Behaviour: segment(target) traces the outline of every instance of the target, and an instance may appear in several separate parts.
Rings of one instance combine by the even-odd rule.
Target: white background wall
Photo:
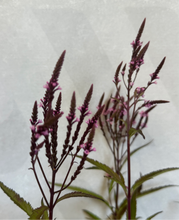
[[[145,142],[140,136],[135,143],[136,147],[141,145],[153,139],[153,143],[134,157],[132,161],[133,181],[140,176],[140,172],[144,174],[153,170],[168,167],[179,167],[179,141],[178,137],[179,131],[178,111],[179,105],[178,88],[179,76],[178,64],[179,60],[179,0],[92,0],[88,1],[80,0],[10,0],[0,0],[0,153],[0,180],[15,190],[35,207],[40,205],[41,195],[32,172],[27,169],[31,167],[29,154],[30,146],[30,137],[29,120],[34,101],[43,97],[44,91],[43,86],[50,77],[56,63],[63,50],[67,50],[64,64],[60,78],[60,85],[63,90],[63,110],[67,111],[69,107],[69,100],[73,91],[76,91],[78,105],[81,104],[90,85],[94,83],[94,92],[91,104],[91,111],[95,112],[98,101],[102,93],[110,94],[114,88],[112,81],[117,65],[122,61],[129,62],[131,51],[131,43],[134,39],[141,23],[146,16],[147,21],[142,40],[146,43],[150,40],[150,46],[145,58],[145,64],[142,68],[139,77],[139,86],[145,85],[149,79],[149,74],[153,72],[165,55],[166,61],[157,84],[151,87],[146,95],[147,99],[161,99],[170,100],[169,104],[159,106],[152,112],[148,126],[144,133],[146,137]],[[164,211],[157,219],[178,219],[179,213],[179,198],[179,190],[177,187],[168,189],[147,197],[138,200],[138,216],[145,218],[158,211]],[[96,201],[84,198],[67,200],[58,205],[55,212],[56,219],[84,219],[81,209],[89,209],[105,219],[107,211],[105,206]],[[105,195],[103,172],[92,172],[86,171],[81,174],[75,184]],[[0,190],[0,219],[24,219],[28,217]],[[95,145],[97,152],[90,155],[92,157],[110,165],[107,147],[100,132],[95,137]],[[164,174],[145,184],[147,187],[179,183],[179,171]],[[64,129],[61,129],[59,144],[62,144],[65,134]],[[63,169],[59,175],[59,181],[63,179]]]

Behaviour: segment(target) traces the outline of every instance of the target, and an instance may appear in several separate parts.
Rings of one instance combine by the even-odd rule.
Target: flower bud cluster
[[[96,151],[96,148],[92,148],[92,143],[90,142],[86,142],[88,143],[85,143],[81,145],[80,144],[80,149],[81,147],[84,151],[84,154],[88,155],[90,152],[95,151]]]

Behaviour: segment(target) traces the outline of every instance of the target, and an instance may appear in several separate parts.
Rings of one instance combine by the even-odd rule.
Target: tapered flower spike
[[[101,97],[97,108],[99,109],[99,107],[101,107],[103,102],[105,93],[103,93]]]
[[[151,82],[156,79],[157,79],[159,73],[164,64],[166,58],[165,56],[155,71],[151,76]]]
[[[59,59],[57,62],[52,75],[51,82],[56,82],[57,81],[62,67],[64,61],[65,53],[66,55],[66,50],[64,50]]]
[[[88,106],[92,96],[93,90],[93,84],[92,84],[85,98],[84,103],[87,107]]]
[[[135,41],[134,50],[135,50],[138,44],[139,41],[140,43],[140,39],[142,35],[145,25],[146,21],[146,18],[145,18],[142,23],[140,27]]]
[[[55,112],[56,110],[55,114],[59,113],[61,108],[61,104],[62,98],[61,92],[60,92],[56,103]]]
[[[38,113],[37,102],[36,100],[33,107],[32,116],[31,118],[33,119],[30,120],[32,125],[36,125],[34,124],[36,123],[38,118]]]

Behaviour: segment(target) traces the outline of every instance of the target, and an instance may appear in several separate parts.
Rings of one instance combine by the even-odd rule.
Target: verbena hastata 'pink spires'
[[[66,117],[67,123],[67,131],[63,146],[58,149],[62,151],[60,158],[57,151],[58,143],[58,124],[59,120],[64,113],[61,109],[62,94],[60,91],[57,99],[55,108],[53,110],[52,104],[54,97],[54,93],[62,89],[61,88],[58,83],[58,79],[63,62],[64,61],[65,51],[64,51],[58,61],[52,75],[50,81],[45,84],[44,87],[46,90],[44,97],[38,105],[43,109],[43,120],[38,120],[38,106],[36,101],[34,105],[32,113],[32,118],[30,119],[31,125],[31,149],[30,153],[32,165],[32,169],[46,204],[49,209],[49,219],[52,219],[53,214],[53,210],[60,196],[62,191],[68,187],[77,177],[83,168],[85,162],[89,153],[96,150],[96,149],[92,147],[93,143],[93,140],[98,119],[103,110],[104,106],[100,107],[92,118],[87,120],[86,129],[83,133],[80,138],[78,137],[81,129],[81,126],[87,116],[91,115],[92,113],[89,109],[89,102],[90,102],[93,90],[93,84],[90,88],[81,107],[77,107],[80,112],[79,118],[76,115],[76,99],[75,92],[73,92],[70,106],[70,110]],[[67,157],[71,159],[67,173],[63,174],[64,178],[61,189],[57,191],[54,190],[54,187],[56,174],[64,162]],[[46,152],[46,156],[52,172],[52,185],[50,186],[48,182],[44,171],[40,161],[39,155],[39,151],[41,147],[45,147]],[[50,194],[50,201],[47,200],[46,194],[43,190],[39,181],[38,176],[36,172],[36,163],[37,161],[44,178],[45,182],[49,188]],[[83,150],[83,155],[76,170],[72,175],[71,172],[73,166],[75,162],[76,157],[81,150]],[[71,129],[75,126],[76,124],[76,129]],[[76,148],[75,152],[72,152],[74,148]],[[71,175],[71,179],[67,178]]]
[[[128,202],[128,210],[130,210],[131,196],[130,187],[131,189],[130,176],[130,147],[138,135],[141,134],[145,138],[142,131],[147,125],[150,110],[151,111],[155,108],[157,104],[166,103],[169,101],[159,100],[155,100],[153,101],[144,99],[146,90],[153,84],[156,84],[159,77],[158,75],[165,61],[165,57],[161,62],[157,68],[154,73],[150,74],[150,78],[146,86],[141,87],[135,86],[135,82],[141,68],[144,64],[144,60],[145,54],[149,46],[150,41],[142,47],[143,43],[140,40],[145,24],[145,18],[138,32],[136,39],[132,41],[132,52],[131,59],[128,65],[121,62],[117,68],[115,74],[113,82],[114,82],[116,90],[115,95],[110,97],[107,102],[103,113],[100,117],[99,122],[102,132],[105,138],[113,156],[114,160],[114,168],[116,173],[120,173],[124,163],[127,159],[128,167],[128,184],[127,188],[128,192],[127,198]],[[122,83],[126,91],[126,97],[121,95],[121,91]],[[99,102],[98,108],[102,105],[104,98],[104,93]],[[116,207],[118,207],[118,200],[119,199],[115,199]],[[118,186],[116,183],[116,192],[118,192]],[[124,143],[127,143],[127,150],[125,147]],[[128,74],[127,71],[127,65],[128,67]],[[116,198],[119,196],[116,194]],[[129,215],[130,220],[130,212]]]

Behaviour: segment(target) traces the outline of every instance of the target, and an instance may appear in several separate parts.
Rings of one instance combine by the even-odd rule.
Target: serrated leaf
[[[130,156],[131,156],[138,151],[143,148],[149,145],[152,141],[151,141],[146,144],[141,146],[130,152]],[[127,156],[121,165],[121,170],[122,168],[127,161]]]
[[[47,206],[41,206],[41,207],[34,209],[32,214],[31,214],[29,219],[40,219],[40,218],[48,208]]]
[[[13,190],[4,185],[1,181],[0,184],[0,186],[1,188],[8,197],[18,206],[25,212],[26,212],[29,217],[32,214],[33,210],[32,205],[31,207],[30,203],[26,202],[22,197]]]
[[[157,215],[163,212],[161,211],[160,211],[156,213],[147,218],[146,220],[150,220],[156,216]]]
[[[99,199],[103,202],[111,209],[111,208],[108,202],[100,195],[96,193],[80,187],[74,186],[68,186],[68,188],[67,189],[76,191],[77,192],[81,192],[92,196],[97,198],[98,199]],[[60,187],[63,185],[59,183],[55,183],[55,185]],[[65,188],[65,185],[64,186]]]
[[[133,194],[135,190],[143,183],[148,180],[153,178],[153,177],[157,176],[166,172],[173,171],[179,169],[179,168],[166,168],[164,169],[163,169],[155,171],[152,172],[140,177],[134,184],[132,187],[132,192]]]
[[[48,213],[48,212],[49,211],[45,210],[41,218],[41,219],[45,220],[49,220]],[[41,206],[44,206],[43,197],[41,201]]]
[[[136,197],[137,199],[144,196],[158,191],[169,187],[174,187],[178,185],[163,185],[165,186],[161,186],[149,189],[150,190],[145,190],[138,193]],[[125,198],[120,205],[117,211],[117,218],[120,219],[121,219],[127,209],[127,199]]]
[[[118,174],[111,169],[111,168],[106,165],[94,160],[90,158],[87,158],[86,160],[100,169],[104,171],[110,175],[110,178],[117,182],[120,186],[121,185],[126,195],[126,193],[127,193],[124,179],[123,175],[120,173]]]
[[[46,209],[43,214],[41,219],[45,220],[49,220],[48,213],[48,211]]]
[[[68,193],[64,195],[57,200],[56,204],[61,201],[69,198],[78,197],[85,197],[97,199],[103,200],[102,199],[92,195],[86,193],[78,192],[71,192],[73,193]]]
[[[161,186],[153,188],[139,192],[141,193],[137,195],[137,198],[139,198],[152,193],[155,192],[156,192],[163,189],[171,187],[178,187],[178,185],[163,185],[165,186]]]
[[[96,219],[101,220],[98,216],[89,211],[85,209],[83,209],[83,212],[91,218],[89,219]]]

